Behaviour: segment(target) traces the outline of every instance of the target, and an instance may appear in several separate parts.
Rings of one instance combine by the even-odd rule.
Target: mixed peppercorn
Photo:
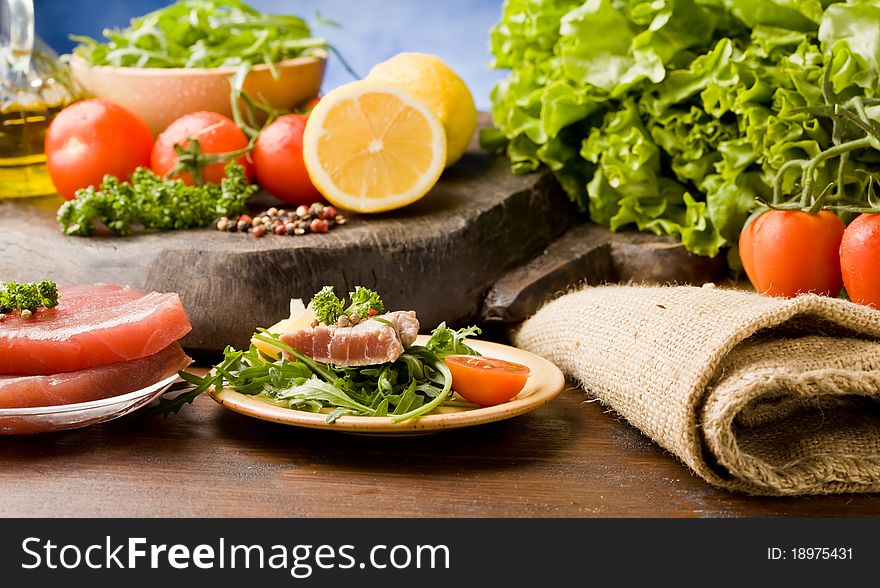
[[[218,231],[248,233],[257,238],[270,234],[281,236],[299,236],[311,233],[325,233],[338,225],[344,225],[348,221],[334,207],[317,202],[309,206],[301,205],[294,210],[280,209],[273,207],[253,215],[245,214],[235,217],[220,217],[216,222],[215,226]]]

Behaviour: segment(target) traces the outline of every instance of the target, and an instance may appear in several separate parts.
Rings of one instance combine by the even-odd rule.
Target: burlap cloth
[[[603,286],[569,293],[547,304],[514,333],[515,344],[550,359],[594,395],[714,485],[751,494],[786,495],[880,491],[880,312],[842,300],[810,295],[788,300],[766,297],[743,291],[689,287]]]

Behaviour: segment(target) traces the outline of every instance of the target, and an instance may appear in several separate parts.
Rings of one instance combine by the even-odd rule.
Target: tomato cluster
[[[243,166],[249,182],[255,180],[263,189],[285,202],[306,205],[322,198],[313,186],[304,165],[302,153],[302,134],[308,117],[304,114],[290,114],[281,116],[262,129],[253,144],[232,119],[216,112],[194,112],[176,119],[154,139],[146,123],[136,115],[115,104],[99,99],[90,99],[75,103],[61,111],[50,124],[46,138],[47,169],[57,190],[66,200],[74,199],[78,189],[99,185],[106,174],[125,180],[139,167],[148,167],[158,175],[178,178],[191,185],[197,181],[218,183],[223,179],[226,162],[233,159]]]
[[[834,212],[825,210],[815,213],[796,210],[766,210],[748,222],[740,237],[739,252],[747,276],[758,292],[774,296],[793,297],[803,293],[812,293],[837,297],[844,286],[849,297],[854,302],[880,308],[880,214],[863,213],[847,226]]]

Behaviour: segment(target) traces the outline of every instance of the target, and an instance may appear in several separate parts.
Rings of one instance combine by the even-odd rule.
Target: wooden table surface
[[[143,419],[132,416],[81,430],[45,435],[0,438],[0,516],[249,517],[664,517],[819,516],[868,517],[880,515],[880,494],[793,498],[748,497],[714,489],[628,424],[587,399],[581,390],[571,387],[550,404],[534,412],[502,422],[418,437],[378,438],[291,427],[260,421],[228,411],[204,395],[174,417]]]

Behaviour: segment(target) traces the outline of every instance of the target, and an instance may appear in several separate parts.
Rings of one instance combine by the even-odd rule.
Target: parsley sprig
[[[57,219],[66,235],[87,236],[94,235],[101,223],[115,236],[127,236],[143,231],[157,231],[206,227],[219,217],[237,215],[246,211],[246,203],[258,188],[247,183],[243,166],[231,161],[225,168],[226,176],[219,185],[210,183],[199,186],[189,186],[180,180],[165,180],[146,168],[140,168],[133,173],[130,181],[126,182],[107,175],[99,188],[91,187],[77,191],[76,199],[64,203],[59,209]]]
[[[25,310],[33,312],[39,308],[56,308],[59,298],[56,283],[51,281],[38,281],[40,282],[24,283],[10,282],[4,283],[0,282],[0,314],[5,314],[14,311],[21,311]]]
[[[361,286],[356,286],[354,292],[349,293],[350,304],[346,307],[344,301],[337,296],[332,286],[325,286],[311,300],[310,305],[321,323],[328,325],[336,323],[340,316],[347,316],[356,315],[363,319],[384,313],[384,304],[378,293]]]

